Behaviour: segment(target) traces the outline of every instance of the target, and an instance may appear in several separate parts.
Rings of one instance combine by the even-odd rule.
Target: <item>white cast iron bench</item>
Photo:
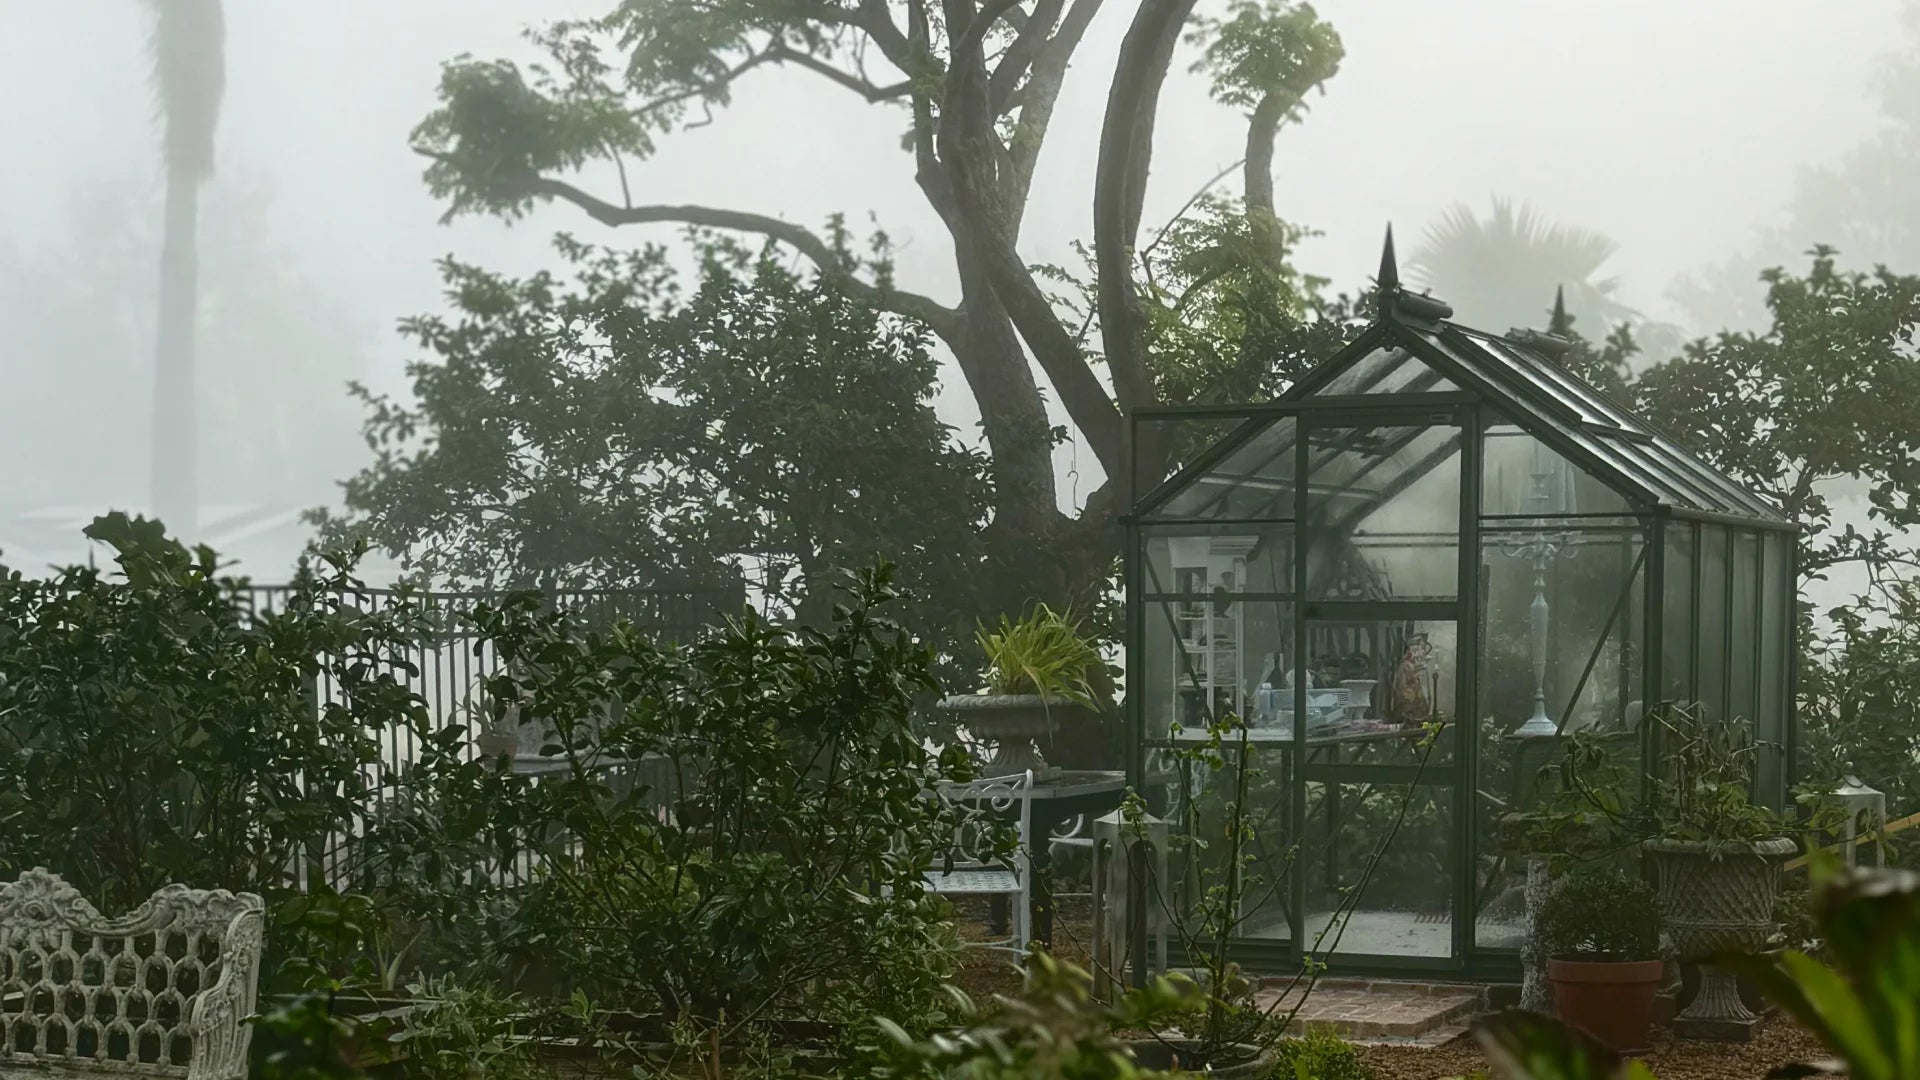
[[[938,785],[934,794],[956,812],[957,825],[948,847],[925,876],[929,891],[945,896],[982,896],[1006,898],[1009,908],[1009,934],[1007,938],[971,943],[980,947],[997,948],[1025,954],[1031,937],[1031,849],[1033,772],[1029,770],[1021,774]],[[1016,844],[1010,863],[1000,859],[992,850],[993,823],[1011,818]]]
[[[0,888],[0,1080],[30,1077],[183,1077],[189,1080],[245,1080],[264,930],[264,904],[259,895],[167,885],[130,914],[105,918],[68,883],[43,868],[36,868]]]

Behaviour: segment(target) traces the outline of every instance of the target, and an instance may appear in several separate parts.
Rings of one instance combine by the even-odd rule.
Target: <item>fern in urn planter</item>
[[[1040,603],[1017,622],[1003,615],[997,629],[979,628],[978,641],[987,659],[984,693],[953,695],[942,700],[942,707],[956,714],[974,737],[994,741],[995,752],[982,771],[985,776],[1014,775],[1031,769],[1038,778],[1048,775],[1049,767],[1033,740],[1050,736],[1063,721],[1095,715],[1106,707],[1095,692],[1090,677],[1104,664],[1096,643],[1082,632],[1080,621]]]

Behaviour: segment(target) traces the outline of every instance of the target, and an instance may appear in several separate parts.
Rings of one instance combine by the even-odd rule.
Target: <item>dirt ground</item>
[[[1682,1041],[1661,1035],[1645,1061],[1660,1080],[1759,1080],[1775,1067],[1794,1062],[1816,1061],[1828,1056],[1819,1043],[1789,1020],[1777,1016],[1770,1019],[1753,1042],[1744,1045]],[[1471,1038],[1466,1036],[1439,1048],[1383,1047],[1362,1047],[1361,1058],[1381,1080],[1438,1080],[1442,1078],[1470,1076],[1487,1064]]]
[[[1660,1080],[1759,1080],[1775,1067],[1791,1063],[1824,1060],[1828,1055],[1818,1041],[1782,1016],[1771,1017],[1753,1042],[1744,1045],[1682,1041],[1661,1034],[1646,1061]],[[1472,1076],[1487,1065],[1470,1035],[1436,1048],[1372,1046],[1360,1048],[1361,1057],[1380,1080],[1432,1080]],[[1016,956],[1002,950],[969,950],[954,981],[980,1004],[990,1003],[995,995],[1016,993],[1022,983]],[[1090,909],[1085,899],[1063,898],[1055,925],[1054,954],[1085,968],[1089,959]],[[985,904],[962,903],[960,924],[964,938],[984,937]]]

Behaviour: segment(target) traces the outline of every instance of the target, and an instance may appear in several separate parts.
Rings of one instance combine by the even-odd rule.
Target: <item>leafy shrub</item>
[[[1792,833],[1795,828],[1775,811],[1752,801],[1754,773],[1760,747],[1749,738],[1745,725],[1736,722],[1714,723],[1707,720],[1702,709],[1669,705],[1650,711],[1650,717],[1662,726],[1662,772],[1658,779],[1658,835],[1666,839],[1707,843],[1716,847],[1741,847]]]
[[[480,984],[465,984],[452,980],[417,982],[408,988],[420,1004],[408,1013],[402,1029],[393,1033],[388,1041],[406,1047],[407,1075],[420,1080],[466,1080],[471,1077],[484,1077],[490,1080],[548,1080],[554,1072],[540,1063],[528,1035],[525,1002]]]
[[[1542,903],[1535,920],[1535,946],[1545,958],[1617,962],[1658,959],[1661,918],[1656,891],[1644,881],[1616,870],[1573,873],[1558,880]]]
[[[1183,980],[1155,979],[1147,988],[1128,992],[1117,1004],[1105,1005],[1091,998],[1089,975],[1037,949],[1030,959],[1019,995],[1000,999],[993,1015],[985,1017],[967,1001],[962,1006],[976,1018],[959,1031],[918,1041],[896,1022],[877,1020],[883,1039],[870,1049],[861,1074],[893,1080],[1170,1080],[1177,1074],[1142,1068],[1115,1031],[1149,1029],[1172,1017],[1190,1014],[1197,1006],[1197,988]]]
[[[923,875],[957,824],[928,788],[966,768],[958,753],[931,760],[910,723],[914,701],[930,684],[928,653],[881,613],[893,597],[884,568],[858,580],[826,628],[773,626],[749,615],[685,649],[662,647],[629,624],[588,631],[526,596],[475,618],[502,658],[501,674],[487,686],[494,703],[520,702],[521,718],[546,732],[546,753],[566,760],[566,774],[509,792],[492,813],[551,826],[538,876],[510,921],[510,945],[551,952],[566,985],[597,1002],[659,1018],[682,1044],[709,1058],[776,1036],[782,1024],[867,1018],[885,1009],[931,1025],[944,1017],[942,987],[955,962],[946,903],[926,892]],[[639,783],[615,787],[620,762],[661,762],[672,779],[657,791]]]
[[[381,781],[379,732],[404,727],[426,736],[426,707],[395,674],[419,633],[416,610],[403,602],[377,612],[360,611],[346,601],[357,588],[346,557],[303,569],[279,612],[251,613],[240,581],[219,576],[213,551],[184,549],[155,522],[113,514],[96,520],[85,533],[115,548],[118,577],[90,567],[72,567],[44,580],[0,571],[0,821],[0,866],[46,865],[107,910],[125,910],[168,882],[275,894],[289,883],[289,869],[369,807]],[[315,705],[312,687],[324,671],[339,691],[338,699]]]
[[[1280,1059],[1274,1074],[1274,1080],[1373,1080],[1374,1073],[1361,1060],[1354,1046],[1324,1029],[1313,1029],[1303,1037],[1283,1040],[1275,1045]]]
[[[1773,1076],[1845,1075],[1860,1080],[1905,1080],[1920,1074],[1920,1041],[1914,1038],[1920,999],[1920,875],[1902,871],[1851,871],[1823,884],[1816,902],[1816,921],[1835,966],[1830,968],[1797,951],[1727,960],[1835,1055],[1835,1060],[1781,1066]],[[1650,1080],[1653,1074],[1639,1061],[1629,1061],[1558,1020],[1514,1010],[1481,1020],[1475,1032],[1497,1075],[1510,1080],[1599,1080],[1604,1077]]]
[[[1002,615],[998,632],[979,630],[979,642],[988,662],[987,680],[990,691],[997,694],[1027,694],[1070,701],[1092,708],[1098,708],[1088,675],[1103,662],[1096,645],[1081,634],[1079,622],[1040,603],[1017,623]]]

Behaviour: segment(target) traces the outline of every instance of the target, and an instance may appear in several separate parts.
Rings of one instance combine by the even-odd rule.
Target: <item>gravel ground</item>
[[[1757,1080],[1777,1066],[1793,1062],[1825,1059],[1827,1055],[1818,1041],[1784,1017],[1771,1017],[1753,1042],[1744,1045],[1678,1041],[1664,1035],[1657,1037],[1653,1051],[1645,1060],[1659,1080]],[[1434,1080],[1471,1075],[1486,1063],[1470,1036],[1437,1048],[1362,1047],[1361,1058],[1381,1080]]]

